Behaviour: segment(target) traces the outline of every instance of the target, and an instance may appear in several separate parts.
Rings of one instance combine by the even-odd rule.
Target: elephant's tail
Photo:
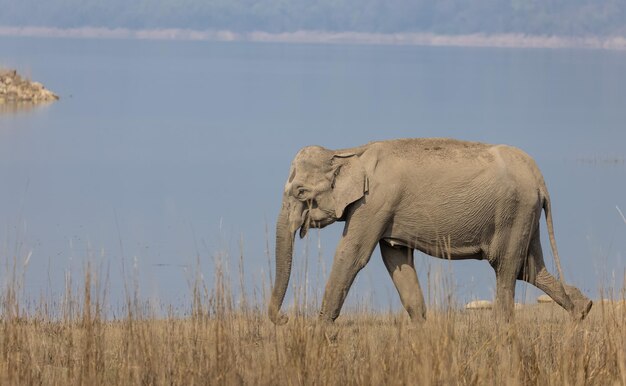
[[[549,196],[545,190],[542,195],[543,195],[543,207],[545,214],[548,232],[551,248],[561,283],[564,284],[564,277],[561,266],[555,239],[553,225],[553,221],[551,211],[551,205]]]

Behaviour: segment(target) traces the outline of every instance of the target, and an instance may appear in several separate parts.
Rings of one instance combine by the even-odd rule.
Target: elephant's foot
[[[588,314],[594,303],[589,299],[584,299],[586,300],[581,299],[577,301],[573,300],[574,307],[571,313],[573,319],[577,321],[582,321]]]
[[[339,329],[332,319],[323,319],[321,315],[316,326],[316,335],[330,345],[336,345]]]
[[[424,306],[419,304],[417,305],[405,305],[406,310],[409,315],[410,319],[413,324],[422,324],[425,322],[426,318],[426,310]]]
[[[581,293],[576,287],[566,285],[565,288],[566,292],[574,306],[571,312],[572,318],[579,321],[584,319],[588,314],[593,305],[592,301]]]
[[[333,328],[329,329],[325,329],[324,333],[324,337],[329,345],[334,346],[337,344],[338,336],[338,329],[336,328]]]
[[[494,316],[496,321],[500,324],[506,325],[512,323],[514,320],[514,315],[512,311],[500,309],[496,307],[494,310]]]
[[[289,319],[286,315],[279,313],[272,313],[274,314],[270,314],[270,320],[277,326],[281,326],[287,323]]]
[[[424,324],[426,320],[425,313],[409,313],[409,316],[411,324],[416,326]]]
[[[413,318],[410,318],[410,324],[417,327],[422,326],[426,321],[426,319],[422,317],[417,317]]]
[[[507,297],[503,299],[497,298],[493,308],[494,315],[496,320],[500,323],[508,324],[514,321],[514,304],[513,297]]]

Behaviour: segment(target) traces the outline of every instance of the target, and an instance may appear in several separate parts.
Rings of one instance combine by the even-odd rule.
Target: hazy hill
[[[466,34],[481,33],[490,34],[517,33],[537,35],[582,36],[626,36],[626,0],[372,0],[136,0],[132,1],[124,0],[0,0],[0,26],[90,27],[125,28],[182,28],[206,30],[289,32],[301,30],[370,32],[383,33],[416,32],[430,32],[438,34]]]

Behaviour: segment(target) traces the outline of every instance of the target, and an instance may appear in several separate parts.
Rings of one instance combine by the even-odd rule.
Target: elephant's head
[[[301,150],[293,160],[283,194],[282,207],[278,217],[276,228],[276,276],[269,306],[269,317],[276,324],[284,324],[288,319],[280,313],[290,276],[295,232],[300,229],[300,238],[305,236],[309,228],[322,228],[338,220],[344,220],[347,206],[363,197],[368,188],[368,181],[358,155],[353,152],[336,152],[317,146],[309,146]]]

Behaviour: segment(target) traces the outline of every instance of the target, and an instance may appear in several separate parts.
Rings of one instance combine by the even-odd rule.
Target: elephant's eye
[[[297,187],[295,194],[296,198],[301,199],[306,199],[307,195],[309,192],[309,190],[303,187],[299,187],[298,189]]]

